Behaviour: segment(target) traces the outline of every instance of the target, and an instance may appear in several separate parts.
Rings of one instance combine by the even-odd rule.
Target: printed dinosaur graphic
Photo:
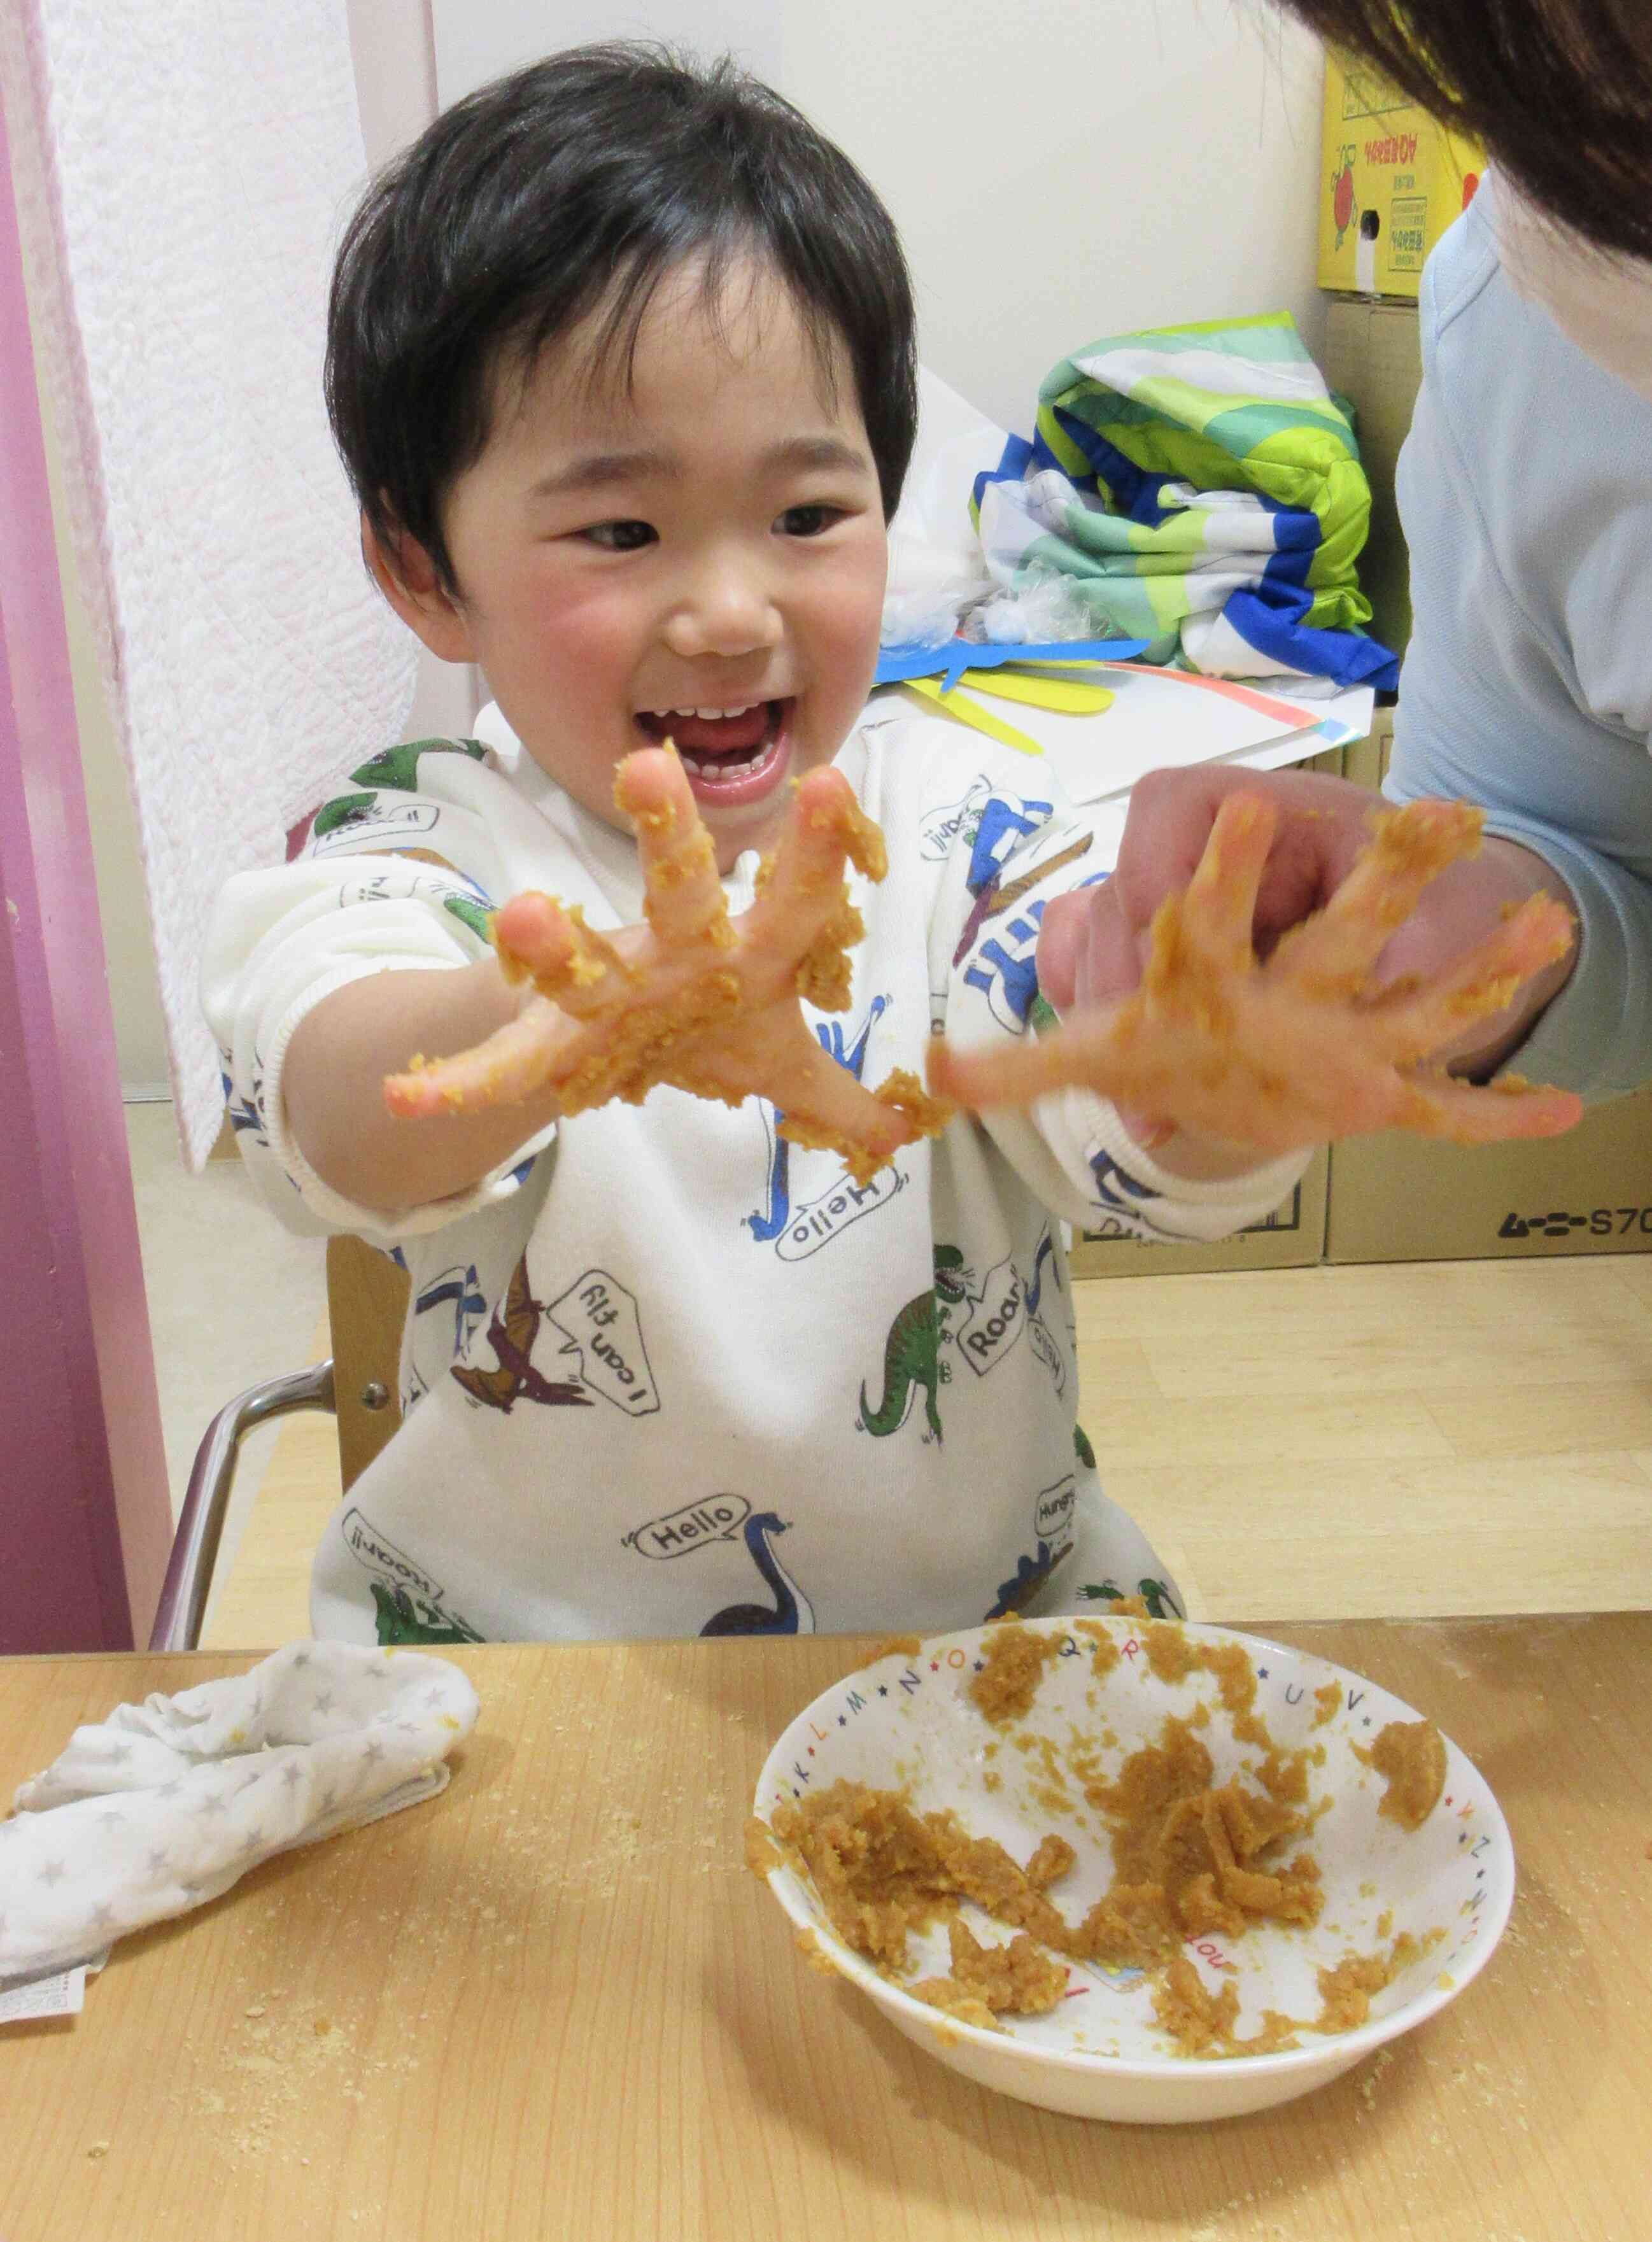
[[[438,754],[459,754],[480,761],[485,759],[487,750],[480,742],[472,739],[430,738],[400,743],[377,754],[349,775],[357,785],[416,792],[418,764],[422,755]]]
[[[262,1073],[254,1075],[251,1099],[243,1101],[236,1100],[232,1076],[220,1068],[220,1078],[227,1118],[236,1136],[251,1131],[259,1143],[264,1141],[264,1120],[261,1110],[262,1092]]]
[[[860,1427],[880,1438],[892,1434],[906,1420],[916,1390],[923,1388],[929,1436],[939,1441],[943,1436],[938,1405],[938,1387],[950,1380],[950,1366],[939,1359],[948,1312],[967,1299],[963,1254],[955,1245],[937,1245],[934,1250],[935,1285],[898,1310],[890,1326],[885,1343],[883,1400],[872,1409],[863,1381],[860,1396]]]
[[[791,1217],[789,1167],[790,1143],[776,1131],[771,1139],[767,1210],[750,1213],[744,1220],[754,1239],[760,1243],[771,1241],[784,1233]],[[872,999],[865,1022],[851,1044],[845,1044],[842,1024],[836,1021],[815,1024],[815,1032],[823,1050],[858,1081],[862,1080],[869,1038],[872,1030],[888,1007],[889,998],[880,996]],[[784,1117],[777,1108],[773,1118],[776,1123]]]
[[[1024,1610],[1047,1581],[1058,1563],[1069,1554],[1072,1545],[1070,1539],[1057,1547],[1040,1539],[1033,1556],[1024,1554],[1018,1559],[1016,1577],[999,1585],[996,1604],[984,1616],[987,1623]]]
[[[1046,1263],[1055,1274],[1058,1288],[1060,1283],[1059,1270],[1054,1258],[1054,1241],[1051,1232],[1046,1228],[1041,1238],[1035,1253],[1032,1275],[1026,1287],[1025,1304],[1029,1317],[1038,1313],[1042,1294],[1043,1281]]]
[[[311,829],[313,836],[319,837],[362,821],[374,805],[376,797],[373,793],[364,792],[337,796],[326,802],[314,813]]]
[[[1005,882],[995,874],[977,893],[952,958],[955,966],[961,963],[985,921],[1006,913],[1056,870],[1084,858],[1092,844],[1093,834],[1085,831],[1061,851],[1026,872]],[[1041,907],[1029,914],[1036,920],[1041,914]]]
[[[774,1538],[789,1530],[788,1524],[772,1511],[748,1515],[742,1534],[748,1549],[776,1601],[774,1608],[758,1602],[731,1605],[716,1613],[700,1631],[702,1636],[740,1635],[813,1633],[814,1615],[809,1601],[776,1559],[770,1546]]]
[[[519,1399],[547,1406],[594,1406],[592,1398],[580,1380],[549,1381],[534,1366],[531,1358],[545,1305],[532,1299],[525,1252],[512,1274],[502,1315],[495,1311],[487,1337],[496,1355],[497,1367],[491,1371],[467,1365],[454,1365],[450,1374],[473,1401],[508,1413]]]
[[[452,1318],[452,1338],[447,1351],[452,1359],[461,1356],[488,1310],[474,1264],[451,1266],[430,1280],[418,1294],[413,1306],[416,1316],[449,1312]]]
[[[1137,1584],[1135,1593],[1142,1598],[1150,1616],[1156,1619],[1179,1619],[1185,1616],[1167,1584],[1155,1578],[1143,1577]],[[1090,1601],[1122,1601],[1127,1593],[1110,1579],[1099,1584],[1084,1584],[1077,1592]]]
[[[425,1603],[417,1607],[406,1589],[399,1586],[393,1589],[378,1580],[370,1582],[374,1602],[377,1639],[380,1647],[481,1641],[482,1636],[460,1621],[452,1621],[435,1607]],[[429,1618],[420,1617],[421,1611],[429,1614]]]

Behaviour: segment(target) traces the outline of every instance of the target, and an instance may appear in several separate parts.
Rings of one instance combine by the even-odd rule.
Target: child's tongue
[[[762,743],[769,724],[769,704],[761,702],[739,715],[713,718],[678,714],[668,719],[666,729],[679,749],[700,754],[747,752]]]

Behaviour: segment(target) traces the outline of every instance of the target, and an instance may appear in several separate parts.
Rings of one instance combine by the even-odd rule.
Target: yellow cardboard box
[[[1447,129],[1360,64],[1346,64],[1327,52],[1323,117],[1318,271],[1320,286],[1336,292],[1416,299],[1426,258],[1476,189],[1485,160],[1481,150]]]

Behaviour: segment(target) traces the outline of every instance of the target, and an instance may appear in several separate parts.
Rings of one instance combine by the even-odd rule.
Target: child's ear
[[[427,552],[420,542],[403,532],[393,540],[380,537],[364,514],[361,522],[361,546],[365,561],[376,583],[400,617],[440,659],[454,663],[470,662],[473,658],[468,622],[460,604],[444,587]]]

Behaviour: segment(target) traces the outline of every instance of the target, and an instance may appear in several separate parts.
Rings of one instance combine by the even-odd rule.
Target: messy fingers
[[[1448,967],[1420,985],[1414,981],[1397,983],[1371,1003],[1366,1012],[1388,1055],[1399,1064],[1410,1064],[1452,1044],[1466,1028],[1505,1009],[1522,984],[1567,954],[1575,930],[1570,910],[1554,897],[1541,894],[1528,898],[1487,937]]]
[[[554,897],[530,891],[510,900],[494,916],[492,931],[495,951],[507,982],[530,980],[540,995],[552,998],[565,1011],[577,1017],[589,1017],[611,1006],[635,975],[617,949],[606,937],[587,925],[580,905],[565,907]]]
[[[1269,963],[1270,974],[1314,993],[1354,995],[1395,931],[1410,916],[1425,887],[1450,864],[1477,853],[1484,813],[1468,803],[1425,799],[1378,812],[1372,820],[1373,836],[1325,908],[1282,937]]]
[[[1483,1088],[1460,1084],[1443,1077],[1409,1080],[1388,1124],[1414,1133],[1464,1144],[1528,1140],[1560,1135],[1576,1124],[1585,1110],[1575,1094],[1549,1086],[1531,1084],[1513,1075]]]
[[[397,1117],[417,1118],[520,1103],[550,1078],[570,1028],[554,1004],[535,998],[518,1016],[480,1045],[450,1057],[427,1063],[416,1057],[408,1072],[385,1077],[384,1104]]]
[[[757,957],[796,961],[796,992],[823,1010],[841,1010],[848,1000],[850,970],[847,950],[864,932],[860,916],[850,903],[844,872],[845,856],[874,880],[883,877],[886,862],[881,834],[860,809],[842,773],[822,768],[807,775],[799,786],[776,853],[765,868],[746,925],[749,947]]]
[[[1182,900],[1181,927],[1184,938],[1203,959],[1226,971],[1242,975],[1250,970],[1253,958],[1252,927],[1260,883],[1277,827],[1273,804],[1260,795],[1239,792],[1227,796],[1218,809],[1205,850]]]
[[[843,1157],[854,1182],[863,1186],[903,1147],[921,1137],[937,1135],[951,1118],[950,1104],[927,1095],[915,1077],[897,1070],[873,1091],[869,1091],[810,1038],[808,1051],[799,1042],[794,1060],[776,1082],[779,1134],[799,1146],[831,1149]]]
[[[616,768],[614,802],[634,827],[644,883],[644,909],[649,924],[661,943],[675,948],[705,938],[725,949],[734,942],[711,837],[703,822],[675,749],[668,742],[664,748],[638,750]]]
[[[1116,1099],[1126,1099],[1159,1086],[1143,1079],[1118,1049],[1115,1028],[1116,1010],[1106,1010],[1067,1025],[1055,1032],[1009,1047],[996,1045],[963,1051],[945,1038],[931,1044],[927,1055],[927,1077],[930,1091],[972,1111],[1027,1104],[1064,1086],[1084,1086]]]

